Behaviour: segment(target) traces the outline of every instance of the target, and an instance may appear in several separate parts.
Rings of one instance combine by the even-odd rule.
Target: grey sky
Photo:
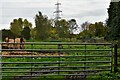
[[[0,17],[0,29],[9,28],[10,24],[10,23],[13,19],[21,17],[21,18],[26,19],[28,19],[34,26],[34,21],[35,13],[36,15],[38,11],[42,11],[41,12],[49,17],[49,19],[52,18],[54,18],[54,14],[53,13],[55,10],[55,6],[54,4],[58,1],[56,0],[0,0],[0,14],[1,12]],[[60,8],[62,11],[62,18],[69,20],[73,18],[74,19],[76,19],[78,24],[81,25],[83,22],[88,21],[93,23],[97,21],[102,21],[106,20],[107,16],[107,8],[109,7],[110,1],[111,0],[59,0],[59,1],[62,5],[61,4]]]

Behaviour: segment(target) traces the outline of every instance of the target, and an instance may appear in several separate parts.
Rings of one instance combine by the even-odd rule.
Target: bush
[[[119,80],[120,78],[120,74],[118,73],[114,74],[116,73],[105,72],[101,72],[99,75],[95,76],[89,76],[88,75],[87,80]]]

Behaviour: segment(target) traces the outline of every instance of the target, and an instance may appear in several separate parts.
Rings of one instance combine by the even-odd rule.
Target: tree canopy
[[[106,33],[111,33],[111,37],[113,34],[113,33],[117,33],[119,31],[112,31],[112,29],[115,30],[117,29],[113,29],[113,24],[115,28],[115,25],[118,30],[120,28],[115,24],[118,23],[118,17],[116,17],[117,14],[112,15],[112,17],[109,17],[108,21],[107,22],[108,27],[102,22],[95,22],[94,24],[92,23],[87,22],[87,21],[82,24],[81,27],[82,31],[78,34],[75,34],[76,31],[81,29],[80,28],[78,25],[76,20],[74,19],[67,20],[65,19],[56,20],[52,19],[48,19],[48,17],[47,16],[42,14],[43,13],[39,11],[35,16],[34,21],[35,21],[35,25],[34,28],[31,22],[30,22],[26,19],[19,18],[17,19],[13,19],[13,20],[10,25],[10,30],[8,32],[4,30],[3,30],[6,35],[4,36],[9,35],[8,33],[12,33],[13,36],[18,37],[22,36],[23,37],[28,40],[46,41],[55,40],[64,40],[62,39],[69,41],[76,40],[73,38],[79,39],[83,39],[99,37],[105,37],[106,35]],[[113,14],[113,12],[114,12],[119,8],[113,8],[114,11],[108,10],[109,14],[110,13],[109,15]],[[111,22],[114,21],[114,22],[112,25]],[[114,7],[116,5],[114,5],[111,3]],[[111,20],[114,18],[116,20]]]
[[[36,30],[36,34],[35,38],[38,40],[46,40],[48,38],[50,29],[50,23],[47,17],[42,15],[41,11],[40,13],[39,11],[37,15],[36,13],[35,20],[35,24],[36,28],[35,26]]]
[[[116,40],[120,39],[120,30],[119,32],[120,28],[120,2],[111,2],[109,7],[108,10],[108,17],[109,15],[107,22],[108,29],[108,33],[106,37],[111,40]]]
[[[32,23],[31,23],[26,19],[22,20],[24,19],[20,18],[18,19],[14,19],[13,22],[10,23],[10,30],[12,33],[14,37],[18,37],[22,36],[26,38],[26,39],[30,39],[30,32],[32,27]]]

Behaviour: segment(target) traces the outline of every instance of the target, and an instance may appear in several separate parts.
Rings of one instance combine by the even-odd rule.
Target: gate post
[[[58,76],[60,72],[60,49],[62,48],[62,44],[58,44]]]
[[[116,67],[118,67],[117,58],[118,54],[117,53],[117,44],[115,44],[114,47],[114,73],[118,72],[118,68]]]

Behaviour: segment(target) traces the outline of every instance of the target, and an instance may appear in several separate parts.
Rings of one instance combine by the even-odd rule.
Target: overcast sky
[[[4,28],[8,29],[10,26],[10,22],[14,19],[20,18],[27,19],[34,25],[34,20],[35,14],[37,14],[39,10],[40,11],[45,15],[46,15],[50,18],[54,18],[55,17],[53,13],[54,12],[56,7],[55,4],[58,1],[56,0],[0,0],[0,29],[4,29]],[[87,21],[92,23],[100,21],[105,21],[108,17],[107,10],[108,6],[109,8],[110,0],[59,0],[59,1],[61,4],[60,8],[62,11],[62,18],[67,19],[65,20],[76,19],[79,26],[84,22]]]

